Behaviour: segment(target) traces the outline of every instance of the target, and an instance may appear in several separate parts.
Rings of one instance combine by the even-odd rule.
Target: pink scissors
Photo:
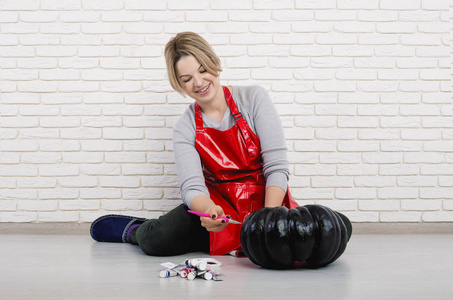
[[[235,224],[241,224],[243,223],[224,217],[219,216],[216,218],[224,220],[228,223]],[[212,217],[208,214],[199,212],[190,210],[187,211],[190,213],[195,214],[201,216],[208,217]]]

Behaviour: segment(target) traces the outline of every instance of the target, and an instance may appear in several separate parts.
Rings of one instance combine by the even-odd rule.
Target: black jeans
[[[170,256],[179,255],[191,252],[209,252],[209,233],[201,224],[200,217],[196,215],[187,212],[188,208],[186,205],[182,204],[157,219],[151,219],[146,221],[130,234],[129,242],[133,244],[138,244],[141,249],[145,254],[155,256]]]
[[[152,219],[148,220],[132,231],[129,240],[132,244],[138,245],[145,254],[155,256],[169,256],[180,255],[192,252],[209,252],[209,233],[201,224],[200,217],[196,215],[187,212],[188,208],[186,205],[182,204],[157,219]],[[343,214],[336,212],[342,219],[348,231],[348,241],[352,233],[352,226],[350,220]]]

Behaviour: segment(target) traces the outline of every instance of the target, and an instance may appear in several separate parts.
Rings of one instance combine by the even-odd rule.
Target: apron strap
[[[238,109],[229,90],[226,86],[223,86],[223,89],[226,100],[232,114],[236,122],[239,127],[242,137],[246,145],[248,153],[250,157],[254,157],[258,155],[258,148],[253,142],[251,138],[248,130],[249,128],[247,123]],[[195,111],[196,131],[200,133],[204,129],[201,109],[195,101],[194,106]]]
[[[257,146],[253,143],[249,133],[248,128],[249,128],[247,123],[238,109],[229,90],[227,86],[223,86],[223,91],[229,107],[234,118],[240,129],[241,134],[245,142],[249,156],[254,157],[258,155],[258,150]]]

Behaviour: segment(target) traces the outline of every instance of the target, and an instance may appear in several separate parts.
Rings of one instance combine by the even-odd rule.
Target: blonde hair
[[[192,32],[180,32],[168,42],[165,47],[165,56],[168,75],[170,83],[174,90],[184,95],[184,91],[178,78],[176,68],[176,64],[182,57],[191,55],[195,57],[206,70],[209,73],[216,76],[222,71],[221,67],[220,60],[207,41],[197,34]]]

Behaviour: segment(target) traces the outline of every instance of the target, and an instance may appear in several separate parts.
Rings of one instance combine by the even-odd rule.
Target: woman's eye
[[[190,79],[184,80],[184,83],[186,83],[191,79],[189,78]]]
[[[199,72],[201,73],[205,73],[207,71],[204,69]]]

